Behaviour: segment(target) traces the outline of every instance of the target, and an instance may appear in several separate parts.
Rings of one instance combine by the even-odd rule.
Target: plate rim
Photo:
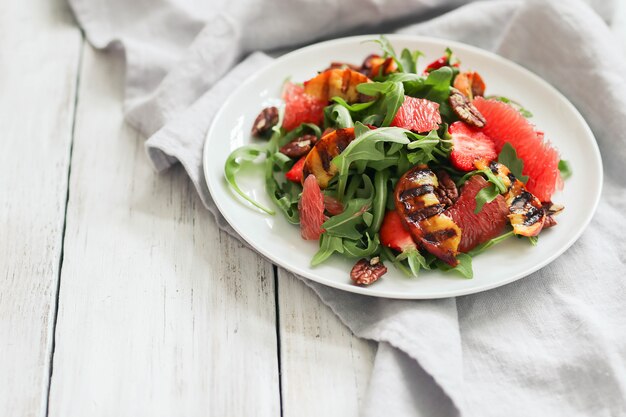
[[[211,176],[208,169],[209,149],[208,143],[211,135],[228,104],[239,91],[244,89],[258,78],[259,74],[281,64],[283,60],[318,49],[344,43],[370,41],[381,34],[368,34],[332,39],[312,44],[295,50],[280,56],[272,62],[251,74],[234,90],[230,93],[215,115],[205,136],[202,154],[203,174],[211,197],[220,213],[241,239],[257,252],[276,265],[292,273],[326,286],[350,292],[374,297],[394,299],[442,299],[479,293],[507,285],[530,275],[548,265],[568,250],[580,237],[589,225],[597,210],[601,197],[604,180],[603,163],[595,135],[584,118],[577,109],[560,91],[538,75],[516,63],[495,53],[461,42],[426,36],[398,34],[382,34],[391,41],[396,40],[400,42],[426,42],[448,47],[468,50],[474,53],[497,61],[509,67],[514,68],[552,92],[583,126],[586,134],[591,137],[594,156],[598,163],[598,172],[590,174],[597,176],[599,185],[592,206],[577,232],[560,248],[541,262],[525,270],[500,281],[487,283],[481,286],[455,290],[433,291],[423,294],[417,294],[391,291],[379,292],[373,287],[364,287],[342,282],[336,282],[329,279],[321,279],[309,271],[285,265],[279,257],[249,241],[237,225],[228,218],[217,199],[213,198],[215,190],[211,185]]]

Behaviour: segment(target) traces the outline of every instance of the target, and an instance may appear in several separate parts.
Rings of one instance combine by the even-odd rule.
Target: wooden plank
[[[56,346],[50,398],[50,416],[249,416],[280,416],[280,410],[273,274],[272,265],[218,229],[210,214],[205,210],[182,168],[158,177],[150,167],[143,148],[143,140],[122,121],[123,63],[121,57],[96,51],[86,45],[79,91],[63,265],[61,280]]]
[[[375,343],[356,338],[327,306],[323,304],[315,293],[303,283],[285,270],[279,269],[278,288],[281,353],[281,369],[283,412],[283,417],[319,417],[344,417],[357,416],[361,402],[366,391],[373,364],[376,347]]]
[[[63,230],[75,95],[82,37],[75,25],[64,1],[57,0],[0,1],[0,141],[2,145],[0,156],[0,413],[4,416],[45,416],[48,390],[52,337]]]

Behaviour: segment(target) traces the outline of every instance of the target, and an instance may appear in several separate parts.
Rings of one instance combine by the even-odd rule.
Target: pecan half
[[[306,155],[310,151],[317,141],[317,137],[314,135],[307,134],[297,138],[280,148],[280,152],[293,159],[301,158],[301,157]]]
[[[445,205],[445,209],[451,206],[457,201],[459,195],[458,190],[455,183],[450,176],[446,171],[441,170],[436,173],[438,180],[439,185],[434,190],[435,194],[441,203]]]
[[[278,123],[279,115],[278,109],[275,107],[269,107],[262,110],[255,120],[252,127],[251,132],[253,136],[262,136],[266,134]]]
[[[357,285],[369,285],[377,280],[387,272],[387,268],[384,266],[379,257],[375,257],[368,261],[368,260],[364,258],[359,260],[352,269],[350,275],[353,282]]]
[[[450,89],[449,103],[452,109],[460,119],[470,125],[480,128],[484,127],[486,123],[484,116],[480,113],[476,107],[470,102],[468,98],[455,88]]]

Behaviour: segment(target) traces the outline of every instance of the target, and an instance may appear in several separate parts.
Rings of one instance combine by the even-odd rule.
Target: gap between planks
[[[53,295],[53,312],[50,331],[51,337],[49,356],[49,363],[48,378],[46,390],[46,394],[44,415],[48,417],[49,409],[51,385],[54,368],[54,356],[56,344],[56,329],[58,314],[60,290],[64,256],[64,249],[67,221],[67,214],[70,195],[70,182],[71,176],[74,138],[76,123],[76,119],[79,97],[79,91],[81,76],[81,69],[82,65],[85,40],[84,31],[80,31],[81,36],[79,53],[77,62],[76,75],[76,80],[74,84],[74,95],[71,124],[71,135],[69,149],[69,159],[66,180],[66,188],[64,212],[64,216],[61,235],[61,247],[55,293]]]

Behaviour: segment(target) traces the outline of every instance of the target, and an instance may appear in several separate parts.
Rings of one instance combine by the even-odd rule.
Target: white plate
[[[351,284],[349,272],[354,262],[335,256],[320,266],[311,269],[309,262],[319,247],[317,242],[301,240],[298,226],[290,225],[278,210],[274,217],[257,211],[232,193],[224,179],[223,170],[224,162],[231,151],[252,140],[249,133],[253,121],[262,108],[279,102],[281,85],[288,77],[299,82],[310,78],[333,61],[360,63],[368,54],[379,51],[377,45],[363,41],[378,38],[373,35],[338,39],[310,46],[282,56],[243,83],[226,101],[216,116],[207,136],[204,151],[204,171],[210,192],[220,211],[237,232],[254,248],[277,264],[297,274],[326,285],[348,291],[380,297],[418,299],[451,297],[479,292],[503,285],[528,275],[551,262],[571,246],[589,223],[598,203],[602,184],[602,164],[599,151],[590,128],[572,104],[553,87],[527,70],[494,54],[463,44],[431,38],[397,35],[387,35],[398,52],[403,48],[418,49],[426,54],[419,61],[423,65],[441,56],[448,45],[461,60],[463,69],[479,71],[487,85],[487,93],[507,96],[520,102],[534,114],[532,121],[560,151],[562,157],[571,163],[574,175],[566,181],[564,191],[554,195],[553,202],[565,204],[566,210],[558,217],[559,225],[542,233],[537,246],[533,247],[525,240],[509,239],[473,259],[474,279],[465,279],[454,273],[423,271],[418,278],[408,278],[389,264],[389,272],[376,283],[368,287],[359,287]],[[252,197],[268,207],[273,207],[266,194],[260,170],[243,175],[239,185]]]

